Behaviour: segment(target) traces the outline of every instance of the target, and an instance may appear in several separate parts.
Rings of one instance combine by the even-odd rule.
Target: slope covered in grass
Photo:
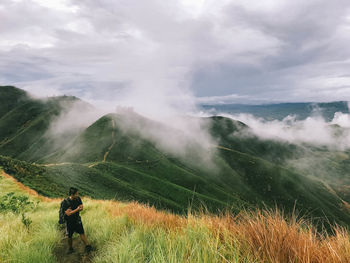
[[[29,161],[36,161],[45,156],[57,150],[57,148],[67,143],[76,134],[61,134],[61,141],[59,145],[48,135],[48,131],[52,123],[62,114],[78,103],[82,105],[82,109],[87,109],[91,106],[74,97],[66,96],[56,97],[41,99],[35,99],[30,97],[23,91],[14,87],[8,86],[0,86],[0,152],[1,154]]]
[[[126,203],[111,201],[94,200],[83,196],[84,209],[81,213],[86,234],[95,249],[91,255],[85,255],[79,245],[80,240],[75,235],[73,245],[77,250],[73,256],[74,262],[79,262],[84,258],[85,262],[211,262],[326,262],[344,263],[350,260],[350,252],[349,232],[339,227],[333,229],[333,235],[329,235],[324,232],[318,232],[309,222],[299,218],[285,216],[280,212],[257,211],[253,212],[242,212],[236,216],[230,215],[189,214],[185,217],[159,211],[155,209],[135,203]],[[63,234],[57,224],[58,217],[59,199],[50,199],[39,196],[21,184],[15,182],[3,173],[0,174],[0,198],[11,192],[17,197],[28,196],[31,202],[35,202],[36,206],[26,211],[26,217],[32,221],[27,227],[22,223],[20,215],[3,209],[0,212],[0,262],[65,262],[68,256],[64,253],[66,241]]]
[[[29,100],[29,98],[25,91],[16,88],[11,86],[0,86],[0,118],[1,118],[6,114],[16,107],[24,103]]]
[[[154,121],[132,112],[124,111],[103,116],[89,126],[75,131],[54,136],[49,131],[53,124],[79,100],[73,97],[58,97],[41,100],[28,98],[19,101],[21,91],[15,88],[0,88],[16,101],[6,114],[0,118],[0,155],[0,163],[6,171],[22,182],[44,195],[51,197],[63,197],[68,186],[77,186],[84,195],[102,199],[134,200],[178,213],[185,213],[190,205],[195,210],[205,207],[208,211],[217,213],[227,209],[235,213],[244,208],[278,207],[291,213],[295,209],[303,213],[325,221],[336,222],[343,225],[350,225],[350,219],[346,203],[348,192],[316,176],[310,171],[296,166],[289,160],[299,160],[305,156],[337,156],[328,151],[268,140],[262,140],[253,135],[245,124],[222,117],[214,117],[202,119],[203,129],[207,129],[213,140],[212,145],[204,147],[199,140],[188,139],[183,132]],[[326,158],[330,173],[328,178],[336,177],[340,179],[342,171],[346,172],[350,166],[345,159]],[[182,154],[165,147],[155,134],[169,141],[180,142]],[[79,110],[89,108],[85,105]]]

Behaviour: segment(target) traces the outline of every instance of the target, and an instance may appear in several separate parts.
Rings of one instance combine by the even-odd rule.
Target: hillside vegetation
[[[189,212],[186,217],[163,212],[134,202],[128,203],[113,201],[94,200],[83,196],[84,209],[81,213],[86,233],[95,250],[89,255],[84,254],[79,246],[80,241],[76,235],[72,244],[79,250],[70,256],[70,262],[206,262],[273,262],[335,262],[350,262],[350,244],[349,233],[341,227],[333,227],[333,235],[329,235],[325,232],[319,232],[307,221],[301,218],[289,217],[278,211],[257,211],[253,212],[243,211],[237,215],[226,214],[220,215],[213,215]],[[66,239],[57,224],[60,199],[52,199],[43,197],[16,181],[1,171],[0,180],[0,233],[0,262],[68,262],[65,249]],[[27,202],[33,204],[25,210],[25,216],[30,223],[25,224],[19,213],[12,209],[9,202],[4,201],[10,192],[16,201],[28,197]]]
[[[213,139],[213,146],[205,148],[199,141],[190,140],[180,131],[146,118],[133,112],[122,112],[109,114],[102,116],[92,123],[78,129],[67,129],[53,137],[52,129],[59,119],[72,109],[78,102],[80,111],[90,110],[91,106],[76,98],[66,96],[41,99],[33,99],[24,92],[14,87],[0,87],[0,98],[3,94],[10,101],[2,108],[3,114],[0,118],[0,165],[8,173],[27,186],[48,197],[65,197],[67,187],[74,186],[79,188],[82,194],[93,198],[126,201],[136,201],[179,214],[186,214],[189,206],[195,211],[205,209],[210,212],[219,214],[226,211],[237,214],[243,209],[260,208],[272,208],[276,206],[290,214],[293,210],[313,218],[314,223],[336,223],[346,226],[350,226],[350,216],[348,211],[349,191],[340,185],[349,179],[349,156],[348,152],[334,153],[326,150],[260,139],[253,135],[245,124],[227,118],[219,117],[201,118],[201,122]],[[314,169],[296,166],[290,160],[298,161],[310,156],[317,156],[323,162],[325,172],[329,167],[330,173],[318,178]],[[170,140],[182,142],[185,149],[184,154],[177,154],[161,146],[157,140],[150,135],[155,132],[162,134]],[[339,178],[336,185],[331,178]]]

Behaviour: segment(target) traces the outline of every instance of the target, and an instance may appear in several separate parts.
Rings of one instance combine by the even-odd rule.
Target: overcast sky
[[[230,102],[249,103],[264,103],[286,101],[321,101],[350,100],[350,0],[266,0],[262,1],[244,0],[221,1],[191,0],[168,1],[156,0],[0,0],[0,85],[14,85],[41,96],[66,94],[77,96],[97,104],[143,105],[155,109],[167,105],[188,110],[197,102],[214,103]]]

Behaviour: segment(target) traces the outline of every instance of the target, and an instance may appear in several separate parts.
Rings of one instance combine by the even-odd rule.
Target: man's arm
[[[73,210],[70,208],[68,208],[65,212],[66,215],[69,216],[70,216],[82,210],[83,209],[82,205],[80,205],[74,210]]]
[[[80,209],[83,210],[83,204],[81,198],[79,196],[79,201],[80,205],[78,205],[82,208]]]

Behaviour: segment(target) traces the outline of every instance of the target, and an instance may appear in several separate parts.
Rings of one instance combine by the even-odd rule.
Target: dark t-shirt
[[[78,206],[82,204],[80,197],[77,197],[77,199],[74,199],[72,200],[68,197],[66,202],[64,202],[63,209],[64,213],[69,207],[71,210],[75,210]],[[81,219],[80,218],[79,212],[75,212],[77,213],[70,215],[72,216],[66,216],[67,223],[76,222],[77,222]]]

